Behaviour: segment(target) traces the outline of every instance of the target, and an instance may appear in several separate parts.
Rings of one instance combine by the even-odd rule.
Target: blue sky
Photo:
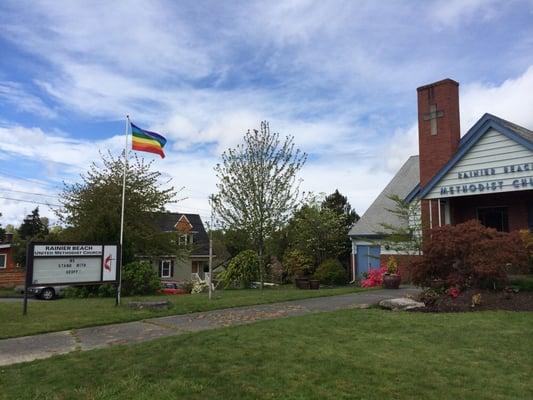
[[[154,163],[166,175],[171,176],[186,198],[171,209],[209,215],[207,196],[216,189],[213,168],[223,150],[238,143],[246,129],[258,127],[261,120],[269,120],[272,130],[294,135],[298,146],[309,153],[309,161],[302,172],[303,190],[329,193],[337,188],[346,195],[359,214],[363,212],[409,155],[417,153],[416,110],[416,87],[447,77],[460,81],[462,131],[466,131],[486,111],[533,129],[533,1],[450,0],[446,1],[253,1],[72,1],[24,2],[7,0],[0,3],[0,196],[54,204],[62,181],[73,182],[105,148],[117,154],[123,145],[124,117],[127,113],[140,126],[160,132],[168,138],[167,158]],[[19,223],[35,204],[0,198],[1,223]],[[42,205],[42,214],[53,217],[50,207]]]

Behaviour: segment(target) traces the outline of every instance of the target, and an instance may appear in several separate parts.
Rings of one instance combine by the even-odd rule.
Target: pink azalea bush
[[[370,268],[368,272],[368,278],[362,280],[361,283],[361,287],[370,287],[381,286],[383,281],[383,275],[387,272],[387,268],[386,266],[382,266],[379,268]]]
[[[457,298],[459,296],[460,292],[459,288],[455,287],[452,287],[447,290],[448,295],[453,298]]]

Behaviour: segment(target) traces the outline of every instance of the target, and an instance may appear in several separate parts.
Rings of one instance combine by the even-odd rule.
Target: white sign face
[[[112,281],[116,280],[117,272],[117,246],[110,245],[112,246],[104,246],[103,260],[102,264],[103,272],[103,281]]]
[[[64,283],[93,282],[101,281],[101,270],[102,272],[101,258],[97,257],[64,257],[60,258],[52,257],[45,257],[41,258],[35,258],[33,264],[33,275],[32,284],[37,285],[43,284]]]
[[[63,256],[61,257],[80,256],[102,256],[102,245],[69,245],[57,244],[55,245],[34,245],[34,257],[56,257]]]

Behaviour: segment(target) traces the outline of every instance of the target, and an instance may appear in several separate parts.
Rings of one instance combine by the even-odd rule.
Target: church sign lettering
[[[62,243],[29,243],[26,286],[95,284],[112,283],[118,281],[120,252],[117,244]]]
[[[520,177],[512,176],[515,174],[522,174],[533,170],[533,163],[523,163],[497,167],[491,167],[479,169],[463,171],[458,171],[456,176],[460,183],[440,187],[440,195],[444,196],[466,194],[477,194],[485,192],[496,192],[506,190],[516,190],[533,189],[533,176]],[[468,180],[487,177],[485,181],[479,182],[470,182]]]

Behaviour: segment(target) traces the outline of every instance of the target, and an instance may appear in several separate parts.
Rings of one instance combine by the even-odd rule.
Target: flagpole
[[[130,122],[128,114],[126,117],[125,138],[124,161],[123,179],[122,196],[121,214],[120,237],[120,259],[119,276],[119,280],[117,290],[116,305],[120,305],[121,298],[122,276],[123,254],[123,246],[124,224],[125,198],[126,180],[126,176],[128,164],[128,137]]]

